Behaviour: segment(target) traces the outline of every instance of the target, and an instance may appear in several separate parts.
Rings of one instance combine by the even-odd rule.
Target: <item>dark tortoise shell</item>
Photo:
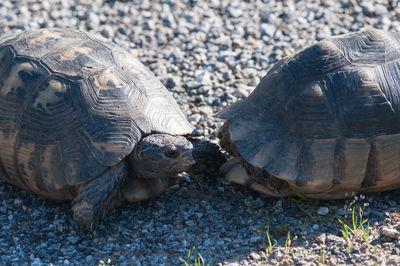
[[[285,184],[269,181],[265,178],[256,177],[261,185],[267,186],[271,183],[278,183],[286,191],[274,186],[276,196],[283,196],[301,193],[311,197],[325,199],[346,197],[358,192],[381,191],[400,187],[400,33],[388,33],[373,29],[367,31],[348,34],[327,39],[317,43],[293,56],[282,60],[272,67],[249,97],[232,105],[219,113],[219,117],[226,120],[226,126],[222,130],[223,140],[220,144],[234,154],[236,153],[251,166],[262,169],[272,177],[268,180],[279,179]],[[254,170],[245,167],[249,173]]]
[[[143,136],[153,133],[166,133],[174,135],[189,134],[193,129],[171,95],[146,67],[130,54],[113,43],[102,38],[79,31],[66,29],[42,29],[28,31],[9,37],[0,44],[0,176],[8,182],[46,197],[58,199],[73,199],[70,187],[94,178],[126,157]]]

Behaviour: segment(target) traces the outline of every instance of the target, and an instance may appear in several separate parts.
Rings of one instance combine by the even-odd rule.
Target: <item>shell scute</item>
[[[12,43],[14,49],[19,56],[41,58],[46,55],[62,48],[76,43],[76,40],[82,39],[83,36],[79,31],[58,29],[54,28],[55,29],[42,29],[27,31],[18,34]]]
[[[114,65],[113,58],[111,52],[107,47],[98,45],[97,43],[90,40],[82,39],[84,40],[76,40],[72,44],[45,56],[41,60],[54,72],[60,73],[67,76],[78,78],[84,78],[93,73],[110,67]]]
[[[392,135],[381,135],[376,137],[376,145],[375,143],[377,153],[380,172],[380,176],[376,182],[375,186],[379,187],[387,183],[394,183],[400,179],[400,160],[399,162],[400,154],[400,134],[394,134]]]
[[[6,46],[0,49],[0,73],[4,73],[8,68],[9,66],[13,61],[15,57],[15,54],[11,48],[7,46]]]
[[[47,76],[49,75],[48,71],[36,62],[29,60],[22,59],[16,58],[14,62],[9,65],[7,71],[3,72],[0,78],[0,96],[11,101],[14,100],[21,102],[21,101],[25,100],[25,95],[29,93],[34,90],[35,86],[40,82]]]
[[[51,77],[44,81],[32,92],[21,113],[19,124],[19,134],[21,138],[44,144],[49,142],[49,144],[62,139],[73,130],[81,125],[87,120],[88,114],[79,102],[79,94],[80,88],[78,84],[58,77]]]

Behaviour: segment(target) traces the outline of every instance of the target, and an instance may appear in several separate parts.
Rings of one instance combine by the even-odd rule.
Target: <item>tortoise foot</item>
[[[221,166],[219,170],[221,174],[223,174],[228,181],[248,187],[254,191],[268,196],[279,197],[288,196],[283,193],[278,193],[271,188],[268,187],[268,184],[262,184],[258,182],[251,176],[247,172],[245,167],[244,167],[242,159],[239,156],[228,161]]]
[[[85,184],[79,189],[78,194],[72,203],[72,207],[74,222],[76,229],[81,232],[92,232],[97,224],[108,212],[110,210],[120,205],[121,198],[121,194],[120,190],[121,184],[125,179],[127,168],[126,163],[122,161],[99,177]]]
[[[74,225],[76,229],[77,230],[81,232],[93,232],[97,223],[96,214],[95,209],[94,211],[94,206],[86,202],[80,202],[79,204],[75,204],[72,208],[73,212],[73,215]]]

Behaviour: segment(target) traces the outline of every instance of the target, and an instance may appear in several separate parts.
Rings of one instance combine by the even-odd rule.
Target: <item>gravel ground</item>
[[[313,265],[327,264],[392,265],[400,264],[400,243],[396,227],[400,225],[400,190],[362,196],[348,200],[319,202],[300,198],[275,199],[261,196],[224,180],[211,168],[206,174],[193,176],[186,175],[171,181],[171,186],[166,193],[157,198],[113,211],[106,217],[93,237],[83,237],[76,233],[71,225],[72,215],[69,204],[46,200],[1,182],[0,187],[0,265],[86,265],[107,264],[130,265],[184,265],[180,257],[192,264],[201,256],[208,265],[274,265],[278,264]],[[196,0],[123,1],[79,0],[53,1],[23,1],[11,0],[0,2],[0,33],[40,27],[72,27],[101,34],[134,53],[158,76],[173,94],[190,120],[197,128],[198,134],[215,142],[214,130],[221,124],[210,116],[225,106],[247,96],[274,62],[325,37],[362,29],[371,26],[385,30],[400,31],[400,9],[398,0],[273,1]],[[353,208],[357,222],[354,230],[351,217]],[[189,251],[195,246],[192,258],[187,258]],[[351,226],[347,236],[344,224]],[[360,230],[360,221],[366,221]]]

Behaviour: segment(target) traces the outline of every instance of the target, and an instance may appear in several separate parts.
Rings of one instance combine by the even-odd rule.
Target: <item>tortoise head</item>
[[[127,158],[130,174],[140,178],[156,178],[171,177],[189,169],[196,161],[193,154],[193,147],[192,143],[182,136],[174,136],[167,134],[153,134],[143,138],[138,142],[133,151]]]

